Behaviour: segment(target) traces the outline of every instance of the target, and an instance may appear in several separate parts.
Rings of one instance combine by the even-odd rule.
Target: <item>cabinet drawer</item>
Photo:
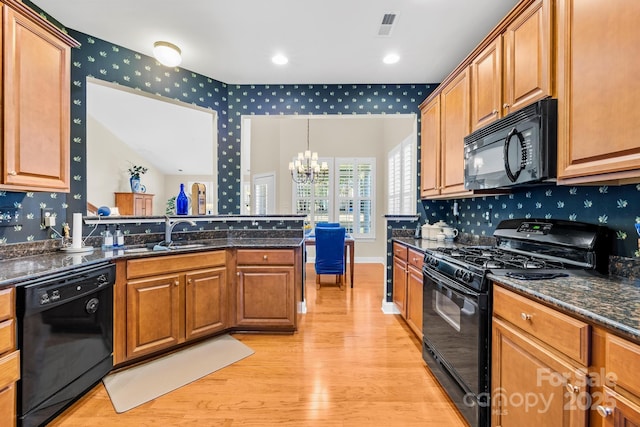
[[[277,250],[269,249],[265,250],[254,249],[250,250],[237,250],[237,265],[294,265],[294,250]]]
[[[410,249],[408,249],[408,260],[409,264],[415,267],[419,270],[422,270],[424,257],[424,253],[421,252],[416,250]]]
[[[399,243],[394,242],[393,245],[393,255],[405,261],[407,261],[408,253],[408,248],[405,246]]]
[[[497,286],[493,286],[493,293],[494,315],[499,316],[574,360],[586,366],[589,362],[590,328],[587,324],[536,302]]]
[[[0,321],[2,321],[14,317],[15,299],[14,301],[14,288],[8,288],[0,290]]]
[[[16,388],[15,384],[12,384],[4,389],[0,389],[0,414],[3,414],[2,418],[0,418],[0,426],[15,426],[16,414]]]
[[[15,351],[11,353],[0,358],[0,389],[1,389],[19,380],[20,376],[19,359],[19,351]]]
[[[14,320],[12,319],[0,323],[0,354],[12,351],[16,348],[15,341],[15,333],[16,329]]]
[[[191,254],[177,255],[164,255],[151,258],[134,259],[127,261],[127,279],[171,273],[188,270],[193,270],[215,266],[224,265],[226,259],[225,250],[210,252],[200,252]]]
[[[638,374],[640,371],[640,346],[608,333],[605,339],[605,370],[608,380],[615,384],[631,392],[637,396],[640,396],[640,378]]]

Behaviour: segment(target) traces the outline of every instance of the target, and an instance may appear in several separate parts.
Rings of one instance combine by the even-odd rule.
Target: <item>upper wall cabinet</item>
[[[550,1],[536,0],[516,15],[505,21],[506,29],[489,41],[484,49],[471,59],[471,110],[472,130],[474,131],[494,121],[499,118],[553,94],[553,74],[552,17]]]
[[[421,105],[421,139],[422,143],[421,160],[421,197],[435,199],[439,198],[462,197],[473,194],[464,189],[464,137],[470,132],[469,111],[469,71],[465,69],[444,85],[437,96],[430,98],[427,103]]]
[[[558,98],[558,182],[564,184],[599,183],[625,183],[640,182],[640,145],[634,129],[640,121],[640,110],[637,105],[640,92],[640,61],[637,56],[640,43],[640,26],[637,19],[640,14],[640,2],[633,0],[608,1],[604,0],[558,0]]]
[[[2,0],[2,34],[0,39],[2,47],[2,99],[1,107],[3,123],[1,145],[2,174],[0,178],[0,188],[7,190],[24,191],[54,191],[69,192],[70,185],[70,48],[78,45],[76,41],[61,32],[18,1]]]

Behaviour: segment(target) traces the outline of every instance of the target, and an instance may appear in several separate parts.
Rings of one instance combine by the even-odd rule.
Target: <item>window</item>
[[[416,210],[415,165],[413,144],[411,138],[407,138],[388,153],[387,171],[388,181],[388,188],[387,192],[388,200],[388,205],[387,209],[389,214],[415,214]]]
[[[312,228],[318,222],[326,221],[339,223],[346,228],[347,233],[355,237],[366,238],[375,238],[375,206],[373,198],[375,193],[375,158],[327,158],[319,160],[328,162],[329,170],[323,173],[320,180],[314,184],[293,184],[295,214],[308,214]]]

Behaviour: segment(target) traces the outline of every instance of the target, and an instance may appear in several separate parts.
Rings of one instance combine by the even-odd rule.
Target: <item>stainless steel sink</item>
[[[129,248],[124,250],[125,253],[141,253],[150,252],[153,250],[150,248],[145,247],[141,247],[139,248]]]
[[[174,243],[169,246],[169,249],[173,250],[182,249],[198,248],[203,247],[206,245],[201,243],[183,244],[176,244]]]

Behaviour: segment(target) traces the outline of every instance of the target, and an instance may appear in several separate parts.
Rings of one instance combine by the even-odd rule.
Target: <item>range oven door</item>
[[[433,270],[425,267],[423,290],[423,358],[459,409],[472,426],[481,426],[488,425],[488,351],[489,340],[488,333],[488,294],[468,289]]]

